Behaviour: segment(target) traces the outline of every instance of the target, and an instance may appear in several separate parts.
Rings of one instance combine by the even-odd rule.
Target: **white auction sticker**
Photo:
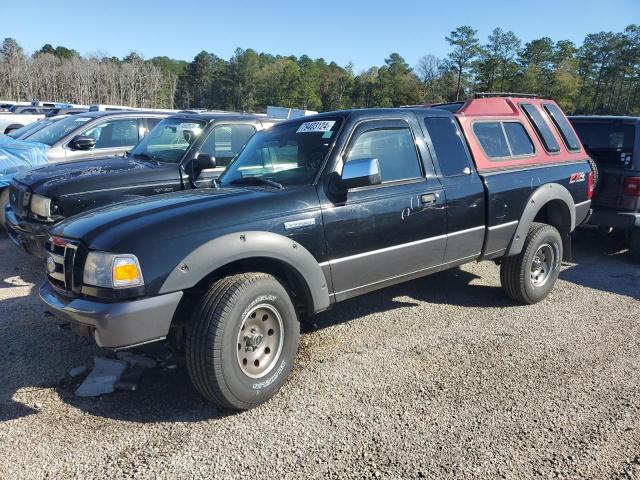
[[[297,133],[324,132],[326,132],[331,130],[335,123],[335,121],[316,121],[312,122],[306,122],[300,125],[296,132]]]
[[[89,117],[79,117],[74,119],[74,122],[86,122],[92,119]]]

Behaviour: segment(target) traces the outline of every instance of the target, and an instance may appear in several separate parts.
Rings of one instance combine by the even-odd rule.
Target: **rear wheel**
[[[563,254],[562,239],[557,229],[547,224],[534,223],[528,232],[522,252],[518,255],[505,258],[501,264],[500,274],[502,287],[510,298],[521,303],[532,304],[541,301],[549,294],[556,282],[559,274]]]
[[[187,367],[193,383],[200,394],[208,400],[225,408],[240,410],[250,409],[268,400],[281,388],[292,368],[298,347],[299,335],[299,324],[295,309],[287,291],[275,277],[265,273],[244,273],[220,279],[213,284],[194,311],[186,345]]]
[[[9,202],[9,191],[7,187],[0,192],[0,227],[6,228],[6,224],[5,209]]]

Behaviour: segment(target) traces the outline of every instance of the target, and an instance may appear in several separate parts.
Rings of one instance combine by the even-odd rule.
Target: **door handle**
[[[421,195],[421,201],[423,205],[435,205],[437,201],[437,197],[435,193],[427,193]]]

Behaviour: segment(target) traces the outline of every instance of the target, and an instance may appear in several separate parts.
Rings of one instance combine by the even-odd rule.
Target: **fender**
[[[200,246],[187,255],[171,272],[160,289],[159,294],[167,293],[191,288],[211,273],[219,268],[238,260],[260,257],[274,259],[282,262],[293,268],[306,283],[312,297],[314,314],[329,308],[330,300],[326,280],[321,268],[311,253],[298,243],[284,236],[270,232],[256,231],[248,231],[229,234],[211,240]]]
[[[526,237],[535,217],[544,206],[551,201],[555,200],[559,200],[566,204],[569,210],[570,216],[570,232],[574,231],[576,222],[575,205],[573,199],[570,193],[563,185],[556,183],[549,183],[538,187],[529,198],[519,222],[518,226],[512,240],[506,256],[517,255],[522,251]]]

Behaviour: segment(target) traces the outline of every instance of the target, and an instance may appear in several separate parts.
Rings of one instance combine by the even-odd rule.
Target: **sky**
[[[394,0],[266,0],[220,0],[106,0],[99,2],[68,0],[0,0],[0,38],[13,37],[30,53],[49,43],[75,49],[84,55],[98,52],[121,58],[134,50],[146,58],[163,55],[189,61],[200,51],[205,50],[228,60],[238,46],[272,54],[321,57],[345,66],[352,61],[356,72],[381,64],[390,53],[397,52],[414,66],[425,53],[445,57],[450,48],[444,38],[459,25],[469,25],[476,29],[482,43],[496,26],[512,31],[524,42],[544,36],[557,40],[568,39],[580,45],[586,34],[601,31],[621,31],[629,23],[640,23],[640,0],[528,0],[524,1],[486,0]]]

